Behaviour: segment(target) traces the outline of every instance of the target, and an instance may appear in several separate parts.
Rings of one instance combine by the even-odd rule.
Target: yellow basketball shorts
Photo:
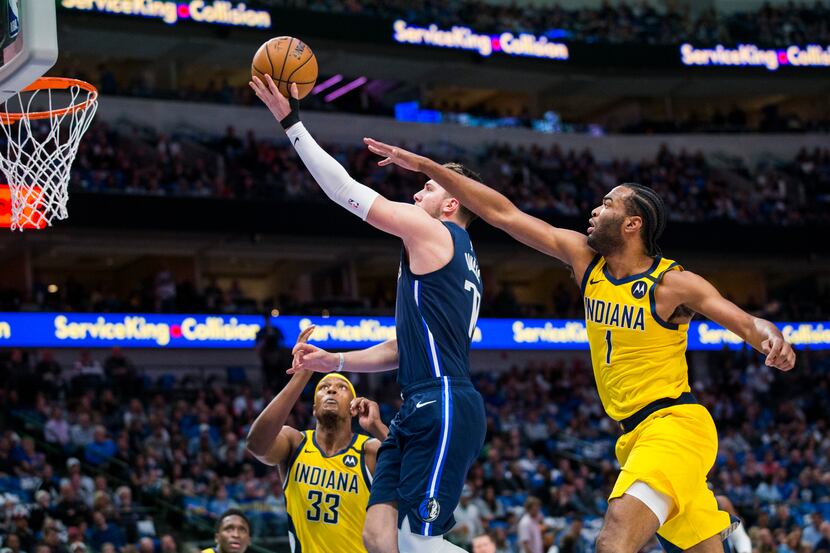
[[[609,499],[621,497],[632,484],[639,480],[673,499],[674,507],[657,534],[683,551],[727,529],[731,523],[729,514],[719,510],[713,493],[707,486],[706,477],[715,460],[718,447],[718,439],[714,422],[705,407],[695,404],[674,406],[655,412],[632,431],[620,437],[616,445],[616,456],[621,466],[621,471]]]

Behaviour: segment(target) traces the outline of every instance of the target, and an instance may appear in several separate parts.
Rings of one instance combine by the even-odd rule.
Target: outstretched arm
[[[246,441],[247,449],[262,463],[273,466],[285,463],[293,450],[299,443],[302,438],[301,434],[298,430],[283,425],[311,377],[311,372],[301,372],[294,375],[290,381],[259,415],[250,428]],[[315,327],[311,326],[302,332],[298,339],[298,343],[304,343],[313,331]]]
[[[382,166],[394,164],[409,170],[421,172],[437,182],[459,201],[464,206],[492,225],[503,230],[519,241],[541,252],[561,260],[573,268],[577,281],[581,280],[582,274],[596,253],[587,245],[587,236],[580,233],[555,227],[537,218],[523,212],[505,196],[492,188],[454,171],[428,158],[382,143],[367,137],[364,141],[372,152],[385,157],[378,164]]]
[[[250,86],[284,128],[292,145],[319,186],[331,200],[381,230],[399,237],[406,242],[416,237],[426,242],[433,240],[450,240],[442,224],[414,205],[390,201],[351,177],[345,168],[319,145],[299,119],[299,103],[296,84],[290,86],[292,97],[291,102],[280,93],[270,76],[266,75],[265,82],[254,76]]]
[[[397,340],[393,339],[366,349],[342,353],[333,353],[307,343],[298,343],[293,350],[294,359],[291,370],[286,371],[290,374],[306,372],[319,372],[326,373],[341,370],[352,372],[380,372],[398,369],[398,357]],[[343,362],[342,368],[340,364],[342,355]]]
[[[796,355],[791,345],[787,342],[779,329],[771,322],[751,315],[721,295],[713,285],[700,276],[689,271],[670,271],[663,277],[663,285],[657,288],[658,301],[665,299],[669,305],[683,305],[701,314],[733,332],[760,352],[766,354],[766,364],[784,371],[792,369],[795,363]]]

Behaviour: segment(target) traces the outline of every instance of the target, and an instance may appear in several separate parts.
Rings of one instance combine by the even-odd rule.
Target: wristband
[[[291,110],[284,118],[280,120],[280,123],[285,130],[296,124],[300,122],[299,109],[299,99],[295,98],[290,95],[290,82],[289,84],[289,95],[288,99]]]
[[[338,364],[338,366],[335,370],[335,372],[340,372],[343,370],[345,362],[345,358],[343,353],[339,351],[338,355],[339,359]]]

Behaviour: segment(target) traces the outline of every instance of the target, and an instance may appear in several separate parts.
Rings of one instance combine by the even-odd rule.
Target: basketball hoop
[[[67,219],[68,186],[71,166],[77,153],[79,141],[90,125],[96,111],[98,95],[96,88],[90,84],[76,79],[47,77],[39,79],[3,102],[0,114],[0,126],[3,130],[0,139],[5,138],[5,147],[0,146],[0,168],[11,191],[11,230],[51,226],[53,220]]]

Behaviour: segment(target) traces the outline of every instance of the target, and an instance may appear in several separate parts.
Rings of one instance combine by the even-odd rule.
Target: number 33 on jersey
[[[307,430],[301,443],[290,460],[284,485],[287,511],[289,522],[289,540],[293,552],[312,553],[322,553],[335,550],[342,551],[365,551],[362,540],[362,533],[371,485],[371,477],[366,469],[364,447],[369,437],[357,434],[348,448],[327,458],[318,447],[312,430]]]

